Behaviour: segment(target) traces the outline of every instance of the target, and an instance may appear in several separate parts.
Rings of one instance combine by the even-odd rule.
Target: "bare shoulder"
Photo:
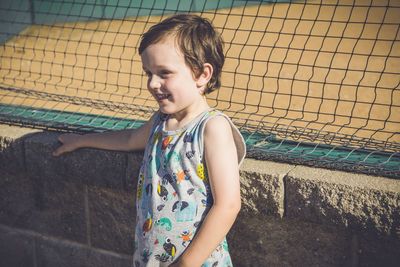
[[[210,153],[206,153],[206,156],[215,156],[219,154],[220,156],[227,153],[233,153],[236,149],[235,145],[231,126],[229,121],[225,117],[221,116],[215,116],[208,121],[205,127],[204,132],[204,140],[205,150],[209,152],[211,151],[212,155]]]
[[[217,137],[215,138],[221,137],[226,138],[228,134],[229,135],[232,136],[232,131],[231,126],[229,122],[225,117],[221,116],[216,116],[214,117],[209,119],[209,120],[206,124],[204,131],[204,135],[206,139],[210,137]]]

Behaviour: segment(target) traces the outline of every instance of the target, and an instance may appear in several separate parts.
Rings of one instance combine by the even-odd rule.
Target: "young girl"
[[[219,87],[221,72],[224,61],[222,40],[209,21],[194,15],[175,15],[150,28],[142,37],[139,49],[144,71],[148,78],[148,89],[159,105],[159,109],[148,122],[138,129],[83,135],[69,134],[61,135],[59,139],[63,144],[54,152],[55,156],[84,147],[129,151],[145,149],[144,157],[138,178],[137,201],[137,219],[135,239],[134,266],[232,266],[225,237],[235,220],[241,206],[239,176],[239,166],[245,155],[245,145],[239,131],[224,114],[210,108],[204,95]]]

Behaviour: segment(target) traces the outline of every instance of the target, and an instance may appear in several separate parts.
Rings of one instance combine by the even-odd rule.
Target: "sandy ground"
[[[210,18],[222,34],[225,41],[226,63],[222,76],[222,88],[208,96],[209,103],[231,116],[238,125],[287,131],[291,133],[331,133],[339,139],[351,134],[355,139],[368,139],[372,142],[400,143],[400,43],[399,39],[400,11],[400,1],[390,1],[390,7],[386,9],[387,1],[375,1],[373,7],[369,7],[369,1],[356,1],[357,7],[351,7],[352,1],[340,1],[340,6],[335,5],[337,1],[325,1],[323,6],[309,2],[305,5],[300,3],[253,6],[203,12],[203,16]],[[158,16],[126,19],[67,23],[44,26],[31,26],[0,47],[0,87],[23,89],[19,91],[0,89],[0,103],[46,108],[135,119],[148,118],[156,105],[147,91],[137,50],[140,34],[162,18]]]

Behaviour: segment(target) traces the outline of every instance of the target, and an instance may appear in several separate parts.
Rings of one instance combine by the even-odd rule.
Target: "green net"
[[[172,14],[184,12],[193,12],[210,19],[225,39],[226,62],[222,75],[222,87],[208,96],[209,104],[230,116],[244,135],[250,157],[396,177],[400,177],[400,43],[399,39],[400,13],[400,1],[357,1],[345,0],[309,1],[187,1],[69,0],[2,0],[0,6],[0,121],[9,124],[63,131],[100,131],[139,127],[158,107],[146,89],[146,80],[137,51],[140,35],[155,23]]]

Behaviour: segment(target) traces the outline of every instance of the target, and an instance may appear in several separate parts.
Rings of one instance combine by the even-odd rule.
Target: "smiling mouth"
[[[155,98],[159,101],[166,99],[168,99],[170,96],[170,94],[155,94]]]

